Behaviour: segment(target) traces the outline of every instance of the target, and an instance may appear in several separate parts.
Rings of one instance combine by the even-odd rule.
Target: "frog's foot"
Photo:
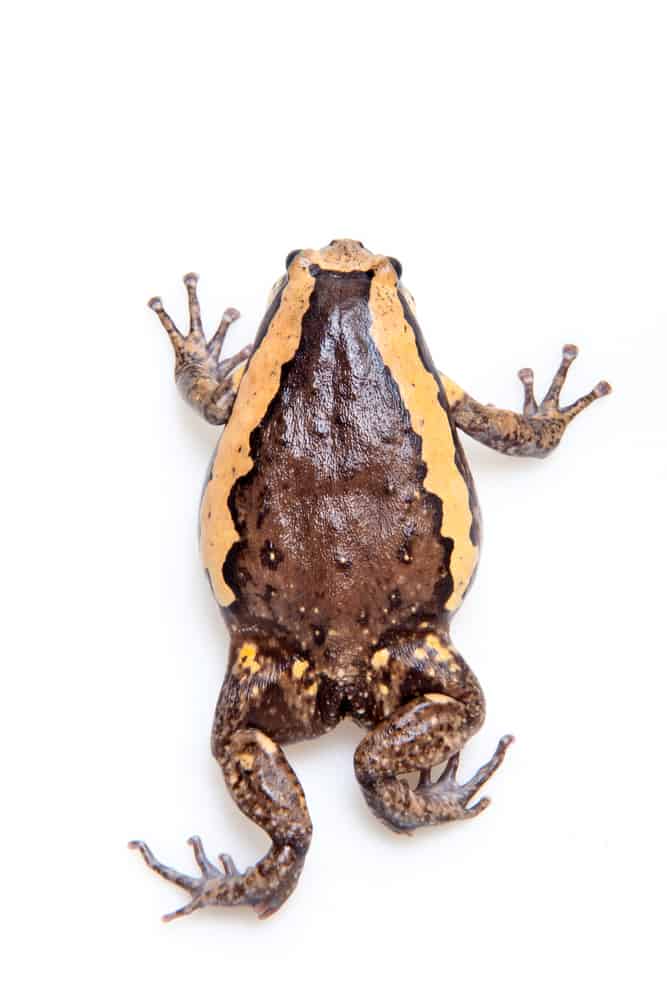
[[[143,841],[131,841],[128,846],[139,851],[148,866],[166,880],[180,886],[191,894],[191,900],[184,906],[164,916],[162,920],[167,921],[187,915],[205,906],[223,902],[220,897],[230,893],[232,880],[240,881],[240,875],[229,855],[220,855],[223,871],[215,866],[206,855],[199,837],[193,836],[188,841],[193,849],[196,860],[201,872],[201,877],[194,877],[183,874],[159,862],[150,849]]]
[[[596,400],[610,393],[612,388],[607,381],[601,381],[589,392],[568,406],[560,407],[560,394],[571,365],[578,354],[578,348],[571,343],[563,346],[561,363],[542,402],[538,405],[534,395],[534,374],[531,368],[523,368],[518,372],[518,376],[524,387],[524,398],[523,415],[529,417],[557,418],[564,422],[564,427],[579,413]]]
[[[134,840],[129,846],[140,851],[147,865],[164,878],[189,892],[192,898],[186,905],[166,916],[167,921],[207,906],[251,905],[259,917],[266,917],[276,912],[294,890],[304,865],[312,833],[312,827],[302,788],[279,746],[259,729],[243,729],[230,733],[221,728],[214,730],[214,752],[221,765],[229,790],[243,812],[258,823],[271,839],[271,847],[259,861],[241,874],[228,855],[219,855],[220,869],[207,858],[199,837],[189,839],[202,877],[185,875],[159,862],[144,842]]]
[[[163,920],[167,922],[192,913],[207,906],[230,906],[246,904],[252,906],[260,917],[271,915],[285,899],[285,885],[273,885],[267,876],[273,866],[268,854],[257,867],[243,874],[239,872],[230,856],[226,854],[219,854],[220,868],[213,864],[205,853],[201,840],[197,835],[188,839],[202,876],[194,877],[183,874],[159,862],[144,841],[131,841],[128,846],[139,851],[147,865],[164,879],[185,889],[191,896],[190,901],[178,909],[163,916]],[[261,865],[265,866],[264,871],[260,872]]]
[[[226,309],[215,333],[208,342],[203,331],[200,306],[197,293],[198,275],[190,271],[182,278],[187,289],[189,312],[189,333],[184,336],[179,330],[165,309],[160,297],[152,297],[147,304],[156,313],[172,344],[176,358],[177,366],[189,363],[205,366],[217,375],[218,379],[222,379],[238,364],[247,358],[250,352],[250,345],[234,356],[219,364],[219,358],[227,332],[232,323],[240,317],[238,310],[231,308]]]
[[[477,792],[499,767],[513,738],[506,735],[500,742],[492,758],[467,782],[458,785],[456,778],[460,750],[481,724],[483,717],[483,701],[480,688],[470,669],[460,660],[461,666],[450,686],[453,696],[439,692],[429,693],[402,706],[384,719],[364,737],[355,754],[355,771],[368,805],[380,819],[396,832],[408,832],[417,828],[476,816],[488,806],[489,800],[485,798],[471,804]],[[416,788],[411,787],[405,776],[417,770],[422,776]],[[446,768],[435,782],[431,777],[432,769],[444,763]]]
[[[425,800],[428,814],[432,812],[430,807],[434,806],[438,822],[445,822],[458,819],[468,819],[478,815],[490,805],[490,799],[485,796],[472,805],[468,805],[481,788],[501,765],[507,750],[514,738],[507,734],[500,741],[491,759],[477,771],[473,777],[463,784],[458,784],[456,779],[460,756],[458,752],[450,757],[439,779],[432,781],[430,768],[421,771],[417,791]]]
[[[225,422],[235,395],[235,388],[229,374],[250,356],[252,346],[248,345],[231,357],[220,362],[220,355],[228,329],[241,314],[235,309],[227,308],[214,335],[207,341],[202,325],[200,307],[197,294],[198,275],[192,272],[184,275],[189,307],[189,331],[186,336],[182,334],[166,311],[160,298],[152,297],[147,304],[155,312],[168,335],[174,351],[176,364],[176,381],[184,397],[211,423],[220,424]]]

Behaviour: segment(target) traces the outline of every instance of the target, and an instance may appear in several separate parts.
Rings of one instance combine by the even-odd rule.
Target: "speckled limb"
[[[156,313],[168,335],[175,353],[175,379],[181,394],[209,423],[220,425],[227,421],[235,398],[238,381],[234,376],[234,370],[248,358],[251,352],[250,344],[230,358],[220,362],[219,357],[228,328],[239,316],[238,310],[230,308],[225,311],[215,334],[208,343],[203,332],[200,307],[197,295],[198,276],[192,272],[183,276],[188,296],[190,324],[189,332],[185,337],[180,333],[158,297],[150,299],[148,305]]]
[[[143,842],[131,842],[130,847],[138,849],[149,866],[164,878],[190,892],[192,898],[185,906],[166,916],[165,921],[188,914],[207,906],[251,905],[259,917],[269,917],[283,904],[296,886],[312,836],[312,827],[302,788],[281,749],[261,731],[249,729],[235,732],[224,747],[214,748],[230,792],[240,809],[270,836],[273,844],[261,860],[241,875],[229,855],[220,855],[222,870],[208,861],[198,836],[190,839],[201,874],[197,879],[184,875],[158,862]]]
[[[469,687],[464,695],[454,698],[442,693],[427,694],[398,709],[365,737],[355,752],[355,772],[369,807],[380,819],[397,832],[408,832],[418,827],[478,816],[488,805],[490,801],[485,797],[473,805],[469,804],[481,787],[499,766],[512,739],[508,735],[501,740],[493,757],[467,782],[460,785],[455,781],[460,749],[482,723],[484,714],[483,696],[478,684],[469,673]],[[422,778],[415,790],[399,775],[418,770]],[[435,781],[431,780],[431,768],[446,761],[447,765],[441,777]]]
[[[568,344],[563,347],[561,363],[541,404],[537,404],[533,391],[534,373],[530,368],[521,369],[518,375],[524,387],[524,405],[522,414],[479,403],[445,375],[441,375],[451,413],[457,427],[487,446],[509,455],[536,457],[545,457],[558,445],[566,428],[575,416],[597,399],[612,391],[608,382],[600,382],[588,393],[569,406],[560,407],[560,394],[570,366],[578,353],[576,345]]]

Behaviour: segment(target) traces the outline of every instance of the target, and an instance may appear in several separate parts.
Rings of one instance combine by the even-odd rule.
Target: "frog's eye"
[[[302,251],[298,250],[293,250],[287,255],[285,263],[285,270],[289,269],[290,266],[293,261],[298,255]]]
[[[396,258],[390,257],[388,258],[397,275],[397,279],[400,280],[402,275],[402,265]]]

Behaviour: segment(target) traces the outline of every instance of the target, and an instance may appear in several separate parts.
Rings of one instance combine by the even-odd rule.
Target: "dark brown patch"
[[[225,562],[225,578],[238,596],[229,613],[243,622],[267,615],[263,598],[267,571],[274,572],[278,560],[270,556],[281,553],[280,578],[288,583],[272,601],[271,613],[292,627],[295,639],[310,648],[319,646],[319,633],[302,627],[302,606],[336,632],[350,637],[358,626],[383,628],[388,620],[382,609],[390,607],[397,626],[412,623],[411,606],[418,605],[422,614],[438,614],[453,586],[449,565],[451,548],[440,535],[441,502],[422,488],[426,470],[421,454],[421,440],[414,432],[397,387],[371,339],[368,300],[371,276],[360,272],[341,274],[320,272],[303,323],[303,339],[293,359],[283,367],[280,388],[263,421],[250,437],[254,468],[234,486],[229,504],[240,536]],[[351,669],[350,641],[335,646],[338,664]],[[396,555],[408,540],[411,558],[397,569]],[[247,530],[262,509],[262,540]],[[253,579],[249,585],[239,586],[242,570]],[[355,544],[354,559],[346,552],[352,538]],[[387,493],[387,470],[391,470],[391,490]],[[387,582],[397,584],[388,597]]]
[[[284,557],[280,549],[274,544],[272,540],[267,539],[262,547],[260,551],[260,559],[263,566],[272,571],[275,571],[283,560]]]

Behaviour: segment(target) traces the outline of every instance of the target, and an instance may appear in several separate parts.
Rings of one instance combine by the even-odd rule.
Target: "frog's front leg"
[[[198,279],[197,274],[189,273],[184,278],[188,296],[190,324],[188,335],[182,335],[164,308],[161,299],[157,297],[150,299],[148,304],[157,314],[172,343],[175,355],[175,379],[181,394],[209,423],[220,425],[227,421],[234,401],[239,380],[235,371],[251,354],[251,345],[247,346],[230,358],[220,362],[219,358],[227,330],[233,321],[239,317],[238,311],[230,308],[225,311],[215,334],[208,343],[203,332],[200,309],[196,290]]]
[[[158,861],[144,842],[134,840],[129,846],[140,851],[147,865],[164,878],[189,892],[192,898],[186,905],[164,917],[167,921],[208,906],[251,905],[259,917],[267,917],[276,911],[293,891],[303,867],[312,834],[312,827],[302,787],[280,747],[259,729],[246,729],[235,732],[215,751],[230,792],[240,809],[270,836],[273,844],[261,860],[241,874],[227,854],[220,855],[221,869],[208,860],[198,837],[189,838],[202,876],[194,877],[182,874]]]
[[[605,381],[600,382],[588,393],[567,407],[560,407],[560,394],[570,366],[578,353],[576,345],[566,344],[563,349],[561,363],[542,402],[538,405],[533,392],[534,376],[532,369],[522,368],[518,374],[524,388],[523,414],[479,403],[446,376],[441,376],[452,416],[457,427],[487,446],[509,455],[545,457],[559,444],[565,430],[573,418],[597,399],[608,394],[612,387]]]

